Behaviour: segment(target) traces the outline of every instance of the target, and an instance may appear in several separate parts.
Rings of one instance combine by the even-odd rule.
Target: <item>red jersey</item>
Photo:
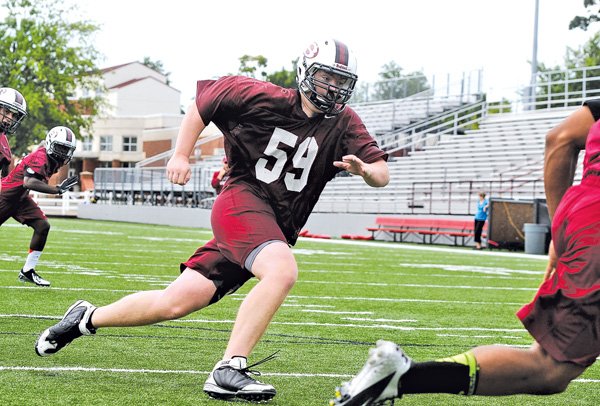
[[[229,76],[214,80],[197,81],[196,105],[205,125],[212,121],[224,134],[224,144],[230,169],[228,182],[246,182],[256,194],[271,205],[277,217],[278,223],[290,243],[295,243],[300,229],[305,223],[325,186],[340,170],[332,162],[341,160],[344,155],[353,154],[368,164],[386,158],[387,154],[379,148],[356,113],[348,107],[338,115],[328,118],[322,114],[309,118],[302,109],[299,91],[242,76]]]
[[[28,194],[30,191],[23,186],[23,181],[25,176],[37,178],[48,183],[49,178],[58,171],[61,165],[57,162],[48,158],[45,147],[39,147],[35,151],[24,157],[10,173],[2,181],[2,198],[13,200],[17,200]]]
[[[588,134],[586,142],[583,172],[583,176],[591,174],[600,175],[600,99],[593,99],[595,100],[586,101],[583,105],[587,105],[590,109],[596,122],[591,128]]]
[[[4,133],[0,133],[0,171],[5,164],[6,166],[10,165],[12,159],[12,155],[8,140],[5,134]]]

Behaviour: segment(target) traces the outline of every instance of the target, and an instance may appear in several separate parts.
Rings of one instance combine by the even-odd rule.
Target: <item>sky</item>
[[[104,57],[100,62],[101,68],[148,58],[161,61],[166,71],[170,73],[171,85],[182,92],[182,104],[187,105],[194,95],[196,81],[237,72],[241,55],[264,55],[268,60],[268,72],[292,68],[292,63],[314,38],[335,38],[346,43],[357,55],[359,81],[375,82],[383,64],[394,61],[407,73],[420,70],[429,77],[482,70],[483,90],[493,93],[527,84],[530,80],[533,43],[535,0],[357,0],[308,2],[281,0],[100,0],[76,0],[82,17],[99,25],[101,29],[94,37],[96,47]],[[575,15],[585,15],[584,0],[539,0],[538,61],[550,66],[562,64],[567,46],[576,48],[584,44],[600,26],[593,26],[588,32],[568,29],[569,22]]]

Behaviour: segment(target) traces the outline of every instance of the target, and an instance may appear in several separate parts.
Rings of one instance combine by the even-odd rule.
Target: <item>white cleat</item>
[[[340,387],[336,388],[336,397],[329,402],[330,406],[357,406],[380,405],[389,400],[399,397],[398,392],[399,379],[410,369],[411,361],[395,343],[382,340],[378,340],[375,348],[370,349],[368,360],[360,372],[349,382],[344,382]]]

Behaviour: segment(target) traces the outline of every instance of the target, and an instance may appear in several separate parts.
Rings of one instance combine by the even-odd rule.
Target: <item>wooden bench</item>
[[[440,238],[444,236],[453,240],[454,245],[457,246],[460,238],[461,245],[465,245],[474,234],[474,220],[466,220],[423,218],[399,217],[376,217],[376,227],[368,227],[367,230],[371,232],[372,239],[376,239],[377,235],[384,234],[391,235],[394,242],[400,242],[404,241],[406,236],[411,235],[418,235],[422,237],[422,242],[431,244],[436,242]],[[487,222],[481,237],[486,238]]]

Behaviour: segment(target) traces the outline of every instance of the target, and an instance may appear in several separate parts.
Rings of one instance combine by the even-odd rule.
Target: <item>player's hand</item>
[[[334,161],[334,166],[342,169],[347,171],[352,174],[356,175],[365,176],[365,168],[366,164],[360,159],[354,155],[347,155],[343,156],[341,161]]]
[[[549,246],[548,257],[548,263],[545,272],[543,280],[544,282],[551,278],[553,275],[556,269],[557,258],[553,243],[553,241],[551,241]]]
[[[58,189],[58,194],[61,195],[66,192],[78,183],[78,176],[76,175],[72,175],[74,176],[69,177],[61,182],[57,187]]]
[[[184,185],[190,180],[191,176],[191,171],[189,162],[189,158],[183,155],[177,153],[172,156],[167,165],[167,177],[170,182],[175,184]]]

